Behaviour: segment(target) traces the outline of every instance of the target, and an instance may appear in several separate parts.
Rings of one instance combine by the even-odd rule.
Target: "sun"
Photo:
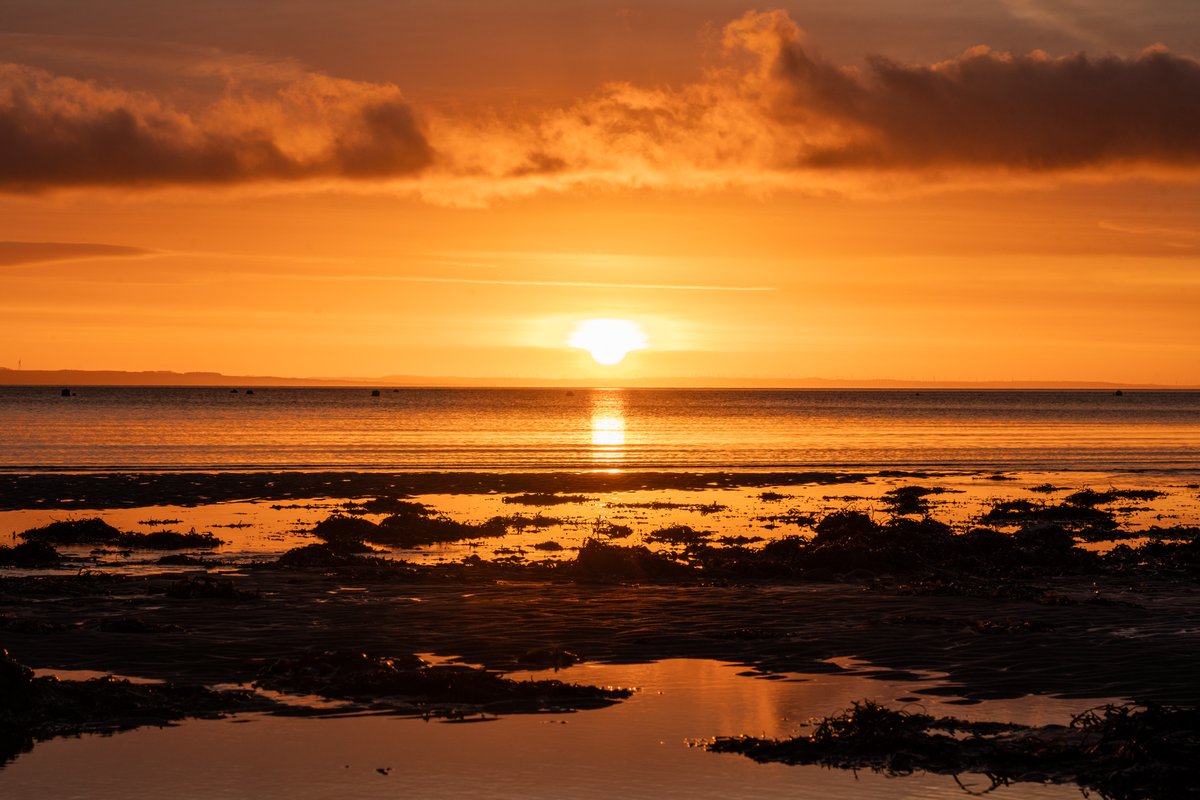
[[[576,327],[566,343],[572,347],[587,350],[596,362],[605,365],[614,365],[622,361],[630,351],[645,349],[648,343],[646,335],[636,323],[623,319],[599,318],[581,321]]]

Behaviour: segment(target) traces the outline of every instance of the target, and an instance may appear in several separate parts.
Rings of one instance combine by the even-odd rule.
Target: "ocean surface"
[[[58,387],[1,387],[0,392],[0,470],[259,469],[263,468],[389,470],[687,469],[904,468],[1098,470],[1180,470],[1200,467],[1200,392],[1107,391],[484,389],[383,389],[374,397],[370,388],[255,388],[252,393],[221,388],[81,387],[63,398]]]

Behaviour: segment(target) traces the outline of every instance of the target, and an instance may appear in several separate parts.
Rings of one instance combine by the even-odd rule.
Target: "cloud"
[[[16,266],[37,263],[82,260],[96,258],[127,257],[150,255],[153,251],[132,247],[93,243],[37,242],[0,241],[0,266]]]
[[[415,174],[431,162],[431,150],[409,105],[395,87],[342,80],[309,73],[266,94],[251,95],[232,92],[194,113],[173,107],[148,94],[102,88],[90,82],[54,75],[39,69],[9,64],[0,66],[0,188],[15,192],[79,186],[142,186],[218,184],[334,178],[360,179]]]
[[[709,71],[702,81],[673,90],[616,84],[525,129],[491,130],[495,142],[481,135],[473,148],[449,148],[452,153],[486,153],[493,178],[513,184],[551,185],[555,181],[693,187],[716,183],[771,188],[831,185],[848,177],[886,179],[918,173],[926,179],[1004,174],[1019,177],[1116,170],[1185,171],[1194,175],[1200,164],[1200,62],[1154,46],[1133,57],[1073,55],[1055,58],[1040,52],[1010,54],[979,46],[943,63],[912,65],[872,56],[863,70],[841,68],[808,51],[799,28],[783,11],[749,13],[724,28],[725,67]],[[463,172],[488,169],[480,160],[459,169]],[[446,141],[461,133],[451,122]]]
[[[722,59],[692,83],[672,88],[614,83],[561,108],[514,105],[503,110],[424,108],[419,118],[396,87],[284,70],[273,89],[229,83],[224,97],[196,110],[183,110],[149,94],[115,90],[21,66],[0,66],[0,190],[17,191],[76,186],[326,184],[330,181],[371,191],[414,193],[438,203],[479,204],[496,197],[597,186],[710,189],[839,191],[870,184],[935,186],[958,182],[1056,180],[1063,176],[1168,175],[1193,180],[1200,176],[1200,62],[1157,45],[1131,57],[1002,53],[980,45],[942,63],[906,64],[876,56],[857,69],[832,64],[809,47],[799,26],[783,11],[750,12],[722,29]]]

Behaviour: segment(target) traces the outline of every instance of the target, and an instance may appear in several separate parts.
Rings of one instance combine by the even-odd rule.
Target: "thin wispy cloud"
[[[387,282],[484,285],[529,287],[573,288],[674,291],[755,293],[776,291],[776,287],[766,286],[747,286],[704,284],[615,282],[525,279],[504,279],[411,275],[302,275],[288,275],[289,279],[340,282]]]

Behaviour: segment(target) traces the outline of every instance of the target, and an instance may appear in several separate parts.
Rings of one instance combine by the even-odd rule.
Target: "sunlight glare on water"
[[[1104,391],[908,391],[552,389],[402,389],[373,396],[367,388],[260,388],[252,395],[211,388],[81,387],[68,399],[48,387],[0,388],[0,469],[502,469],[619,468],[630,469],[714,469],[903,466],[1082,469],[1189,466],[1200,460],[1200,392],[1129,391],[1120,397]]]

